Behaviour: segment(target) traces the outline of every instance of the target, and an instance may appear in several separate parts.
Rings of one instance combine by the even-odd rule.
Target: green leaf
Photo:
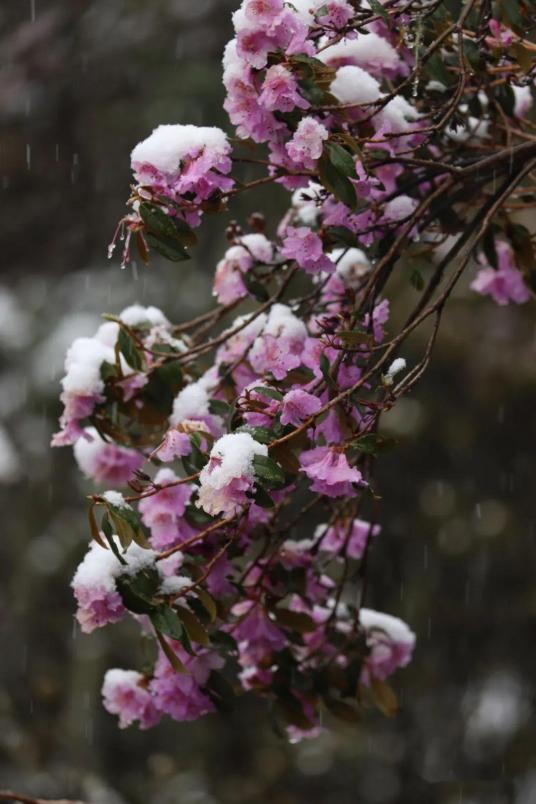
[[[351,209],[357,208],[357,197],[355,189],[349,178],[332,163],[326,151],[318,161],[319,178],[324,187],[338,200]]]
[[[268,387],[258,386],[252,389],[252,390],[258,394],[275,400],[280,402],[283,398],[283,394],[275,389]]]
[[[242,279],[247,290],[258,302],[265,302],[271,297],[266,287],[258,281],[252,273],[248,272],[242,274]]]
[[[343,330],[337,333],[337,336],[340,337],[344,344],[348,346],[355,346],[363,344],[371,345],[373,338],[369,332],[361,329],[355,329],[353,330]]]
[[[244,425],[237,428],[236,433],[247,433],[252,436],[253,439],[262,444],[270,444],[274,437],[272,431],[264,427],[255,427],[248,425]]]
[[[337,227],[328,227],[327,232],[328,236],[333,240],[335,244],[341,244],[348,247],[358,247],[359,243],[355,234],[345,227],[341,226]]]
[[[205,688],[217,708],[224,712],[230,711],[235,704],[236,696],[233,688],[221,673],[213,670],[210,674]]]
[[[209,515],[201,509],[196,507],[195,505],[187,505],[184,515],[189,524],[195,527],[205,528],[215,521],[215,518]]]
[[[229,633],[222,631],[215,631],[211,636],[211,640],[212,644],[228,653],[236,654],[238,650],[238,646],[236,641]]]
[[[147,385],[143,389],[143,397],[149,401],[153,407],[166,414],[170,413],[172,409],[174,399],[183,386],[183,375],[180,366],[175,362],[170,361],[163,364],[152,371],[149,377]]]
[[[273,500],[267,491],[263,487],[263,486],[257,482],[253,498],[255,504],[262,508],[267,509],[272,509],[275,505]]]
[[[372,11],[376,14],[383,18],[385,22],[389,23],[390,19],[389,15],[387,11],[383,6],[379,0],[369,0],[369,4]]]
[[[350,153],[342,146],[334,142],[327,142],[326,146],[331,163],[340,173],[347,177],[356,178],[356,171],[354,159]]]
[[[111,523],[114,530],[118,537],[122,546],[125,551],[132,541],[142,547],[147,548],[149,544],[142,530],[138,515],[132,508],[118,507],[106,502],[106,506]]]
[[[167,605],[161,605],[149,615],[155,629],[179,642],[183,635],[183,626],[175,611]]]
[[[414,268],[410,276],[410,281],[413,287],[418,291],[423,291],[425,284],[423,276],[417,268]]]
[[[147,236],[147,241],[150,247],[169,260],[177,262],[189,260],[190,256],[181,244],[171,238],[166,238],[148,233]]]
[[[170,664],[176,672],[187,675],[191,675],[180,659],[160,632],[156,629],[156,636],[162,650]]]
[[[138,348],[133,338],[129,335],[127,331],[121,328],[119,332],[117,343],[119,350],[129,365],[134,369],[138,371],[142,369],[143,365],[142,357]]]
[[[222,400],[216,399],[209,399],[209,410],[211,414],[220,416],[225,418],[231,413],[233,409],[231,405],[226,402]]]
[[[352,442],[352,446],[359,451],[368,454],[374,455],[381,451],[385,450],[394,445],[394,440],[375,433],[369,433],[358,438],[356,441]]]
[[[399,703],[396,694],[390,685],[378,678],[373,678],[371,681],[371,687],[376,704],[382,713],[389,717],[393,717],[399,712]]]
[[[108,514],[107,513],[103,515],[101,522],[101,528],[110,547],[112,551],[121,564],[126,566],[128,564],[119,551],[115,540],[113,537],[113,530],[109,520]]]
[[[157,590],[160,582],[158,574],[155,570],[143,570],[134,576],[123,575],[116,579],[116,586],[119,593],[125,606],[129,611],[140,614],[152,614],[155,610],[155,605],[153,601],[153,597]]]
[[[302,634],[311,632],[317,630],[317,625],[314,621],[311,616],[306,613],[291,610],[283,608],[275,608],[272,611],[278,624],[283,627]]]
[[[140,205],[140,215],[145,225],[148,232],[157,237],[174,240],[185,246],[192,246],[196,244],[197,240],[196,236],[192,229],[182,218],[170,215],[161,208],[153,204],[145,203]]]
[[[255,455],[253,462],[254,471],[256,476],[262,485],[272,489],[283,488],[286,484],[285,474],[279,465],[268,456],[259,455]]]
[[[216,603],[213,597],[204,589],[200,587],[196,587],[195,593],[209,616],[211,622],[214,622],[216,620],[218,612]]]
[[[190,640],[204,646],[209,646],[210,642],[208,633],[197,617],[188,608],[181,606],[177,606],[176,608],[178,616],[182,622]]]

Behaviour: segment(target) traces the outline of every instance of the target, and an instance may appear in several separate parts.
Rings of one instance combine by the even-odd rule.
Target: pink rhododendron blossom
[[[352,483],[361,483],[363,479],[360,471],[350,466],[344,453],[335,448],[323,447],[318,447],[301,453],[301,460],[302,470],[312,482],[311,490],[325,495],[329,497],[338,497],[352,494]]]
[[[84,474],[98,483],[109,485],[125,485],[141,467],[144,461],[144,456],[138,451],[119,446],[113,443],[104,441],[99,435],[95,428],[88,428],[74,445],[74,454],[79,467]]]
[[[208,680],[211,670],[222,667],[223,662],[218,655],[202,652],[195,656],[188,655],[178,643],[173,643],[173,649],[187,670],[187,673],[178,673],[170,664],[166,656],[161,654],[157,661],[153,678],[149,685],[149,689],[158,710],[167,714],[177,721],[192,721],[215,710],[213,703],[206,693],[202,689]]]
[[[370,537],[376,537],[380,532],[380,526],[372,524],[360,519],[355,519],[349,522],[341,521],[323,531],[320,537],[321,541],[320,546],[321,550],[338,555],[346,555],[350,558],[355,559],[360,559],[363,555],[367,544]]]
[[[319,22],[325,25],[332,26],[337,29],[344,28],[354,15],[354,9],[349,3],[344,0],[332,0],[321,5],[322,14],[317,12],[317,17]]]
[[[190,437],[184,432],[180,432],[175,428],[171,428],[166,432],[162,444],[155,450],[155,454],[161,461],[166,463],[185,456],[189,455],[192,449]]]
[[[178,478],[171,469],[164,468],[160,470],[155,477],[155,483],[163,488],[156,493],[141,500],[139,506],[143,523],[150,529],[152,545],[158,549],[164,549],[179,544],[193,534],[194,530],[184,518],[185,510],[193,494],[193,486],[185,483],[177,484]]]
[[[329,138],[329,131],[320,123],[312,117],[306,117],[301,120],[293,137],[286,145],[286,149],[290,157],[293,161],[304,165],[309,168],[313,168],[315,161],[319,159],[322,154],[324,142]]]
[[[266,456],[268,451],[266,446],[257,442],[247,433],[233,433],[224,436],[216,441],[210,453],[210,460],[201,472],[198,505],[210,515],[237,513],[248,501],[247,492],[252,490],[255,483],[254,458],[259,455]]]
[[[364,629],[368,646],[371,652],[365,663],[362,672],[362,681],[368,685],[372,679],[377,678],[383,681],[399,668],[404,667],[410,662],[415,646],[415,635],[403,621],[395,617],[362,607],[359,614],[360,625]]]
[[[295,260],[299,266],[309,273],[317,273],[321,271],[333,272],[334,266],[332,262],[326,254],[324,254],[322,241],[320,237],[309,229],[305,227],[289,227],[281,250],[281,255],[287,259]]]
[[[261,93],[260,92],[259,101],[262,106],[269,111],[291,112],[295,107],[303,109],[309,108],[310,104],[299,94],[297,81],[293,74],[284,67],[280,65],[274,65],[267,70]]]
[[[516,265],[511,247],[505,241],[496,241],[497,265],[496,269],[490,266],[481,269],[471,284],[471,288],[481,294],[491,296],[498,305],[507,305],[510,301],[521,304],[529,300],[530,294],[521,274]]]
[[[103,703],[106,710],[110,713],[119,716],[119,728],[126,728],[137,720],[141,729],[148,729],[157,724],[161,716],[155,706],[153,698],[147,688],[147,682],[143,675],[135,671],[130,670],[112,669],[107,671],[102,687]]]
[[[321,402],[319,398],[307,392],[300,389],[296,389],[288,392],[283,399],[281,419],[281,424],[291,424],[298,426],[307,418],[318,411],[321,406]]]

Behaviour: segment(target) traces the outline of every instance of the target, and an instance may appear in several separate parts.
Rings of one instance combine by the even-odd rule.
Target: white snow
[[[128,510],[133,510],[132,508],[126,501],[121,493],[113,490],[108,490],[101,495],[104,500],[116,508]]]
[[[240,238],[239,243],[248,250],[252,254],[254,258],[260,262],[271,262],[273,255],[273,245],[263,234],[259,233],[245,234]]]
[[[373,70],[395,69],[399,63],[398,53],[386,39],[372,32],[365,35],[360,33],[356,39],[344,39],[320,52],[317,57],[328,65],[342,61],[351,61],[356,66]]]
[[[113,348],[107,346],[95,338],[77,338],[66,353],[65,368],[66,373],[62,381],[62,387],[67,392],[82,395],[89,395],[101,393],[104,387],[100,374],[102,362],[108,362],[112,364],[116,361]]]
[[[355,248],[347,249],[336,249],[329,255],[331,260],[336,263],[336,272],[343,281],[346,286],[352,288],[358,287],[362,279],[370,270],[371,265],[366,255],[361,249]]]
[[[412,214],[417,206],[417,201],[409,196],[403,194],[394,198],[387,202],[384,208],[384,218],[393,221],[405,219]]]
[[[270,335],[278,338],[283,337],[295,340],[304,339],[307,335],[307,330],[304,323],[294,315],[289,306],[282,304],[275,304],[271,309],[266,323],[262,333],[264,335]]]
[[[173,410],[170,420],[170,424],[174,426],[187,419],[196,419],[200,417],[209,415],[209,396],[206,382],[203,378],[189,385],[180,391],[173,403]]]
[[[349,65],[338,68],[336,75],[330,86],[330,91],[333,96],[343,104],[355,104],[370,103],[378,100],[381,96],[380,85],[376,79],[360,67]]]
[[[201,485],[207,485],[215,489],[220,489],[229,485],[233,479],[238,478],[253,479],[254,475],[253,460],[256,455],[268,456],[268,447],[258,442],[248,433],[231,433],[225,435],[216,441],[210,453],[210,461],[201,472],[200,479]],[[220,463],[208,471],[213,458]]]
[[[111,592],[115,591],[115,579],[122,575],[133,575],[143,568],[154,564],[156,553],[152,550],[143,548],[132,542],[123,555],[127,565],[121,564],[111,549],[105,549],[96,543],[92,542],[83,560],[78,567],[71,584],[73,588],[83,587],[87,588],[102,587],[107,591]],[[119,543],[117,548],[121,549]]]
[[[149,324],[153,326],[157,326],[170,327],[170,322],[160,309],[153,306],[145,307],[138,304],[134,304],[124,309],[121,313],[119,317],[127,326],[133,327],[137,327]]]
[[[164,173],[172,173],[178,170],[183,159],[188,156],[196,155],[205,148],[216,153],[224,155],[228,152],[229,146],[226,134],[220,129],[216,127],[200,127],[193,125],[165,124],[157,127],[148,138],[137,144],[131,154],[131,164],[134,169],[143,164],[150,164]]]
[[[385,378],[388,382],[392,383],[395,376],[406,369],[407,364],[405,358],[396,358],[391,364],[388,369],[386,373]]]
[[[407,624],[397,617],[366,608],[361,608],[359,614],[360,623],[367,632],[375,630],[379,630],[385,632],[392,641],[403,644],[414,645],[416,641],[416,637]]]

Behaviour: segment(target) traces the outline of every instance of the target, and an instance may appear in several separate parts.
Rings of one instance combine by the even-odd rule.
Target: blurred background
[[[121,731],[101,707],[99,688],[108,666],[132,667],[139,661],[136,633],[128,624],[82,638],[75,626],[69,581],[87,543],[83,484],[69,451],[48,449],[60,409],[57,397],[65,350],[75,336],[93,334],[102,311],[117,312],[134,301],[161,306],[172,320],[189,317],[210,305],[210,276],[223,249],[226,220],[207,220],[192,262],[176,266],[155,260],[149,268],[134,265],[124,271],[106,259],[106,248],[129,191],[129,150],[159,122],[228,125],[223,115],[220,61],[235,0],[6,0],[0,6],[0,439],[0,785],[43,797],[79,797],[92,804],[501,804],[536,803],[536,725],[534,719],[536,664],[536,530],[534,454],[536,388],[534,307],[500,308],[461,287],[448,309],[433,366],[416,392],[390,413],[385,426],[399,439],[399,447],[382,458],[383,534],[375,543],[370,568],[370,606],[403,617],[419,635],[414,662],[393,680],[402,702],[401,716],[389,721],[370,711],[358,725],[336,727],[318,740],[291,747],[274,734],[263,706],[246,697],[232,714],[183,725],[167,721],[151,732]],[[269,196],[269,220],[273,224],[285,206],[286,194],[277,187]],[[415,293],[405,276],[395,294],[401,316]],[[406,357],[415,363],[424,343],[425,332],[410,344]],[[239,200],[231,213],[243,222],[247,211]]]

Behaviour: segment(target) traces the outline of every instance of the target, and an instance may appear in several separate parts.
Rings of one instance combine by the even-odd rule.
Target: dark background
[[[246,697],[232,715],[208,717],[194,724],[164,723],[151,732],[121,731],[101,707],[99,689],[107,666],[135,666],[141,660],[135,628],[127,624],[82,638],[74,627],[70,580],[87,542],[83,484],[68,450],[51,451],[48,445],[59,411],[57,398],[64,351],[74,337],[94,332],[102,311],[117,312],[132,301],[159,305],[176,321],[210,305],[210,276],[223,249],[225,220],[207,220],[192,263],[178,266],[159,262],[123,270],[106,260],[106,248],[129,191],[129,150],[160,121],[228,125],[223,115],[220,58],[228,37],[234,0],[3,0],[0,9],[0,559],[0,785],[46,797],[79,797],[93,804],[425,804],[529,804],[536,801],[535,723],[536,626],[534,466],[536,376],[533,302],[521,308],[499,308],[461,288],[447,311],[434,364],[415,393],[392,412],[385,424],[401,443],[382,459],[383,533],[374,546],[370,568],[370,606],[404,617],[419,636],[413,664],[393,679],[403,704],[399,718],[389,721],[370,711],[357,726],[335,728],[316,741],[289,747],[272,732],[264,706]],[[394,291],[396,320],[414,299],[408,277],[400,276]],[[283,211],[286,195],[279,188],[269,194],[270,221]],[[406,357],[413,364],[423,348],[425,332],[408,345]],[[247,208],[239,200],[232,214],[243,221]]]

